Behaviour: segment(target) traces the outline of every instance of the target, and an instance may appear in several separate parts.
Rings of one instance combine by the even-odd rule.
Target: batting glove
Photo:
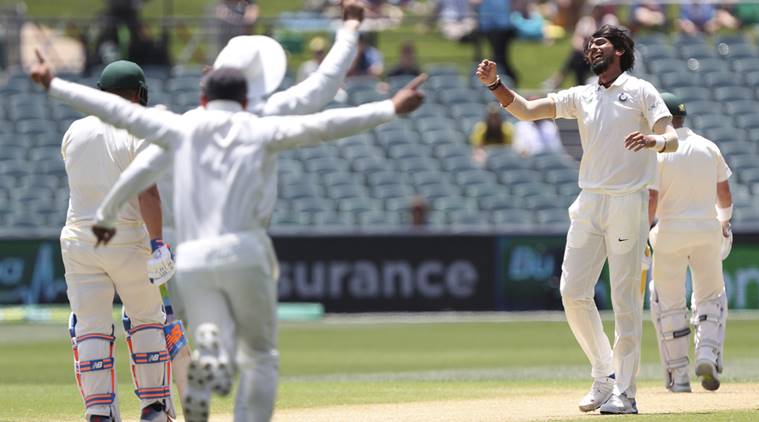
[[[173,254],[168,245],[163,243],[162,239],[153,239],[151,242],[152,255],[147,264],[148,275],[150,283],[154,285],[162,285],[172,278],[176,271]]]

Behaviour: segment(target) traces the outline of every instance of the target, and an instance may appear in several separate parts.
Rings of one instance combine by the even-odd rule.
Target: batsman
[[[60,237],[68,296],[72,310],[69,325],[75,362],[75,376],[86,407],[85,415],[88,422],[120,421],[114,351],[115,331],[112,314],[114,296],[117,292],[124,305],[124,321],[135,393],[141,401],[140,422],[163,422],[175,417],[170,388],[172,369],[165,331],[171,332],[172,346],[175,356],[185,342],[177,323],[167,326],[163,300],[158,285],[166,281],[174,271],[170,250],[162,241],[162,213],[158,189],[154,185],[129,201],[119,214],[116,223],[123,234],[107,248],[99,247],[91,228],[98,206],[121,173],[148,144],[92,115],[72,123],[63,137],[61,151],[65,164],[70,192],[66,223]],[[142,69],[133,62],[118,61],[107,65],[99,78],[98,87],[141,105],[147,105],[148,91]],[[160,271],[149,274],[145,261]]]

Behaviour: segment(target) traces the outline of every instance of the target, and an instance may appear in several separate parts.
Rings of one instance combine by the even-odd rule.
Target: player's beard
[[[595,75],[599,75],[605,72],[608,68],[612,61],[612,57],[604,57],[599,60],[595,61],[591,63],[591,69]]]

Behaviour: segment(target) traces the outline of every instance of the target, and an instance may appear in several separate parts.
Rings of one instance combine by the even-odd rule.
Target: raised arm
[[[383,101],[365,104],[357,107],[333,109],[319,113],[305,116],[275,116],[263,118],[255,125],[271,129],[268,138],[270,147],[276,150],[287,149],[316,144],[324,141],[338,139],[364,131],[394,119],[396,115],[402,115],[412,112],[420,106],[423,100],[423,94],[416,89],[427,79],[427,74],[422,74],[396,93],[392,99]]]
[[[144,107],[130,102],[116,95],[78,84],[69,82],[56,78],[42,55],[37,51],[38,62],[33,68],[30,74],[31,79],[44,88],[50,96],[58,99],[78,110],[86,114],[93,115],[114,126],[125,129],[138,138],[144,139],[148,142],[155,143],[167,148],[171,148],[183,139],[183,129],[179,122],[180,116],[165,110]]]
[[[520,120],[525,120],[530,121],[544,119],[554,119],[556,116],[556,107],[552,98],[542,98],[534,100],[527,100],[514,91],[504,85],[497,74],[496,64],[492,61],[488,60],[484,60],[477,66],[476,75],[480,82],[488,88],[503,108]]]
[[[173,163],[173,152],[162,148],[156,145],[149,145],[142,153],[138,154],[132,163],[121,174],[116,182],[104,199],[97,212],[95,226],[109,229],[114,227],[119,211],[128,200],[141,192],[143,192],[157,181],[163,173],[170,169]]]
[[[318,69],[302,82],[286,90],[274,94],[266,101],[260,113],[262,116],[283,115],[300,115],[309,114],[322,110],[335,96],[344,80],[349,69],[357,53],[358,33],[358,28],[363,19],[365,9],[359,0],[348,0],[343,2],[343,27],[337,32],[334,44],[320,65]]]

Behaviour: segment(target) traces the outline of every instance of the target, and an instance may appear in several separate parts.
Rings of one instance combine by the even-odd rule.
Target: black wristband
[[[497,75],[496,81],[490,85],[487,86],[488,89],[492,91],[493,91],[503,84],[501,82],[499,75],[498,77]]]

